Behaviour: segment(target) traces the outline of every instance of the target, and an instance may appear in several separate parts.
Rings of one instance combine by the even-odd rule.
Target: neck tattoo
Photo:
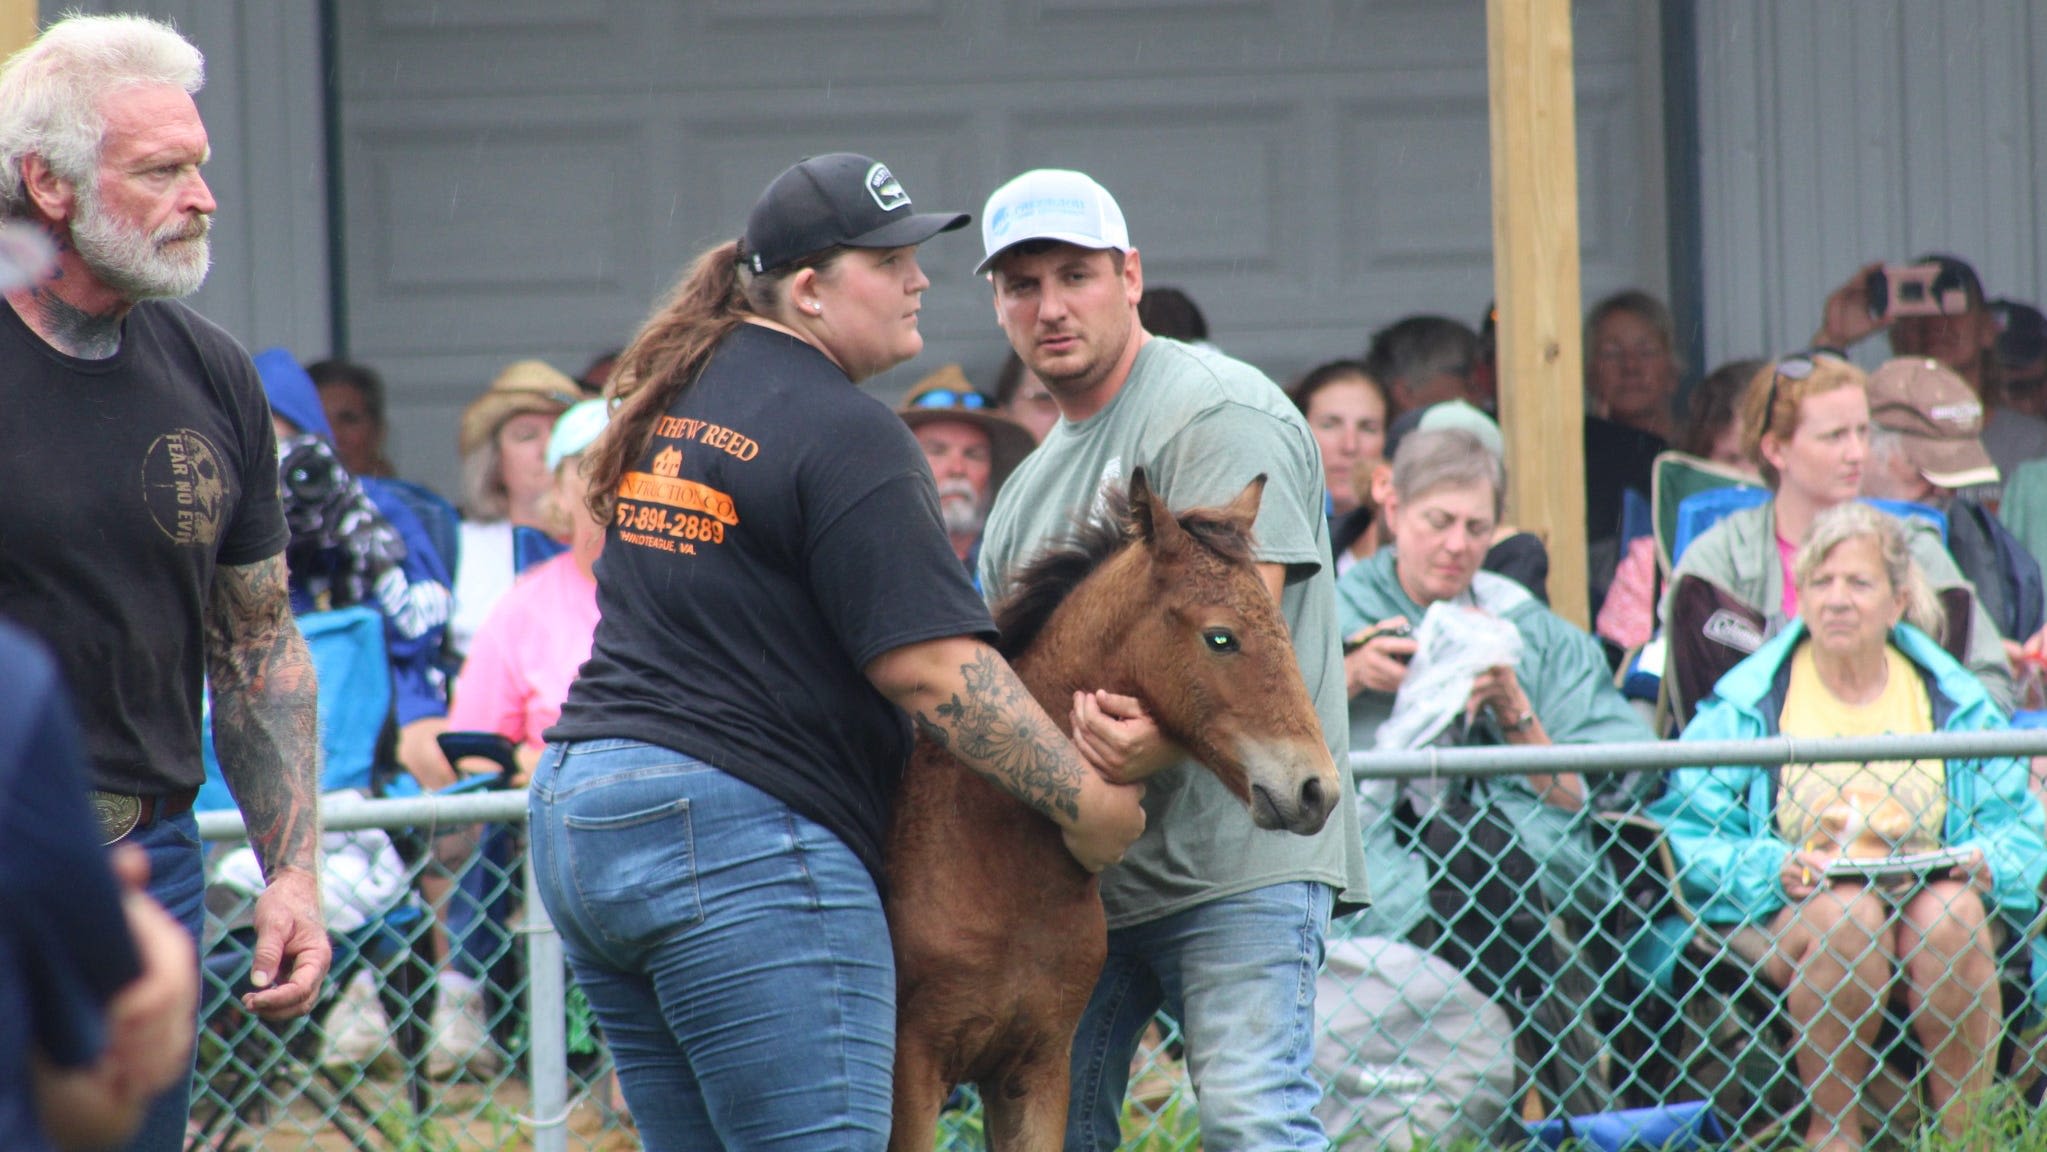
[[[86,313],[46,288],[39,288],[31,292],[30,299],[38,315],[33,327],[58,350],[82,359],[103,359],[111,357],[120,350],[121,321],[126,309],[116,309],[103,314]]]

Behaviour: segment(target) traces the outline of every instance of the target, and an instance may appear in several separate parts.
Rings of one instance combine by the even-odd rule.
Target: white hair
[[[1441,487],[1460,487],[1483,484],[1490,488],[1495,519],[1503,516],[1506,481],[1504,464],[1474,432],[1462,427],[1444,427],[1412,431],[1400,440],[1393,462],[1392,487],[1401,501],[1412,502]]]
[[[1801,604],[1805,602],[1804,588],[1835,548],[1852,540],[1867,538],[1877,544],[1885,575],[1894,590],[1905,594],[1904,619],[1936,639],[1944,635],[1946,618],[1943,606],[1911,554],[1909,526],[1902,520],[1859,500],[1850,500],[1822,511],[1815,518],[1792,561],[1794,582],[1801,592]]]
[[[204,83],[203,55],[170,25],[141,15],[72,15],[50,26],[39,37],[0,66],[0,217],[19,218],[31,215],[21,168],[27,155],[41,155],[58,176],[89,192],[98,166],[105,126],[98,102],[107,92],[133,86],[172,85],[191,95]]]

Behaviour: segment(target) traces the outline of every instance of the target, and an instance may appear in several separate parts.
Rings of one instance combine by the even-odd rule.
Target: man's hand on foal
[[[1072,720],[1072,742],[1087,763],[1106,779],[1116,783],[1133,783],[1185,758],[1185,752],[1165,738],[1158,726],[1136,698],[1102,690],[1075,692]]]

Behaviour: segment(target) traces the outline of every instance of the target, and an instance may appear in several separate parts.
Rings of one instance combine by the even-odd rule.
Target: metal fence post
[[[568,1086],[564,958],[560,939],[539,896],[531,852],[527,852],[522,866],[526,923],[528,972],[529,1078],[531,1099],[534,1152],[567,1152]]]

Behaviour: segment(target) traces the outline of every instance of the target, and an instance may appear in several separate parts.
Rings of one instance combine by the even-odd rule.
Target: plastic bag
[[[1524,648],[1523,639],[1512,622],[1463,606],[1440,600],[1429,607],[1414,637],[1417,647],[1388,719],[1378,727],[1375,744],[1379,750],[1413,749],[1431,743],[1466,710],[1476,677],[1493,667],[1517,665]]]
[[[1326,1088],[1316,1111],[1332,1141],[1398,1152],[1431,1147],[1480,1146],[1514,1107],[1519,1076],[1513,1044],[1513,1023],[1505,1009],[1487,998],[1450,964],[1406,942],[1366,936],[1329,941],[1325,967],[1317,979],[1315,1069]]]

